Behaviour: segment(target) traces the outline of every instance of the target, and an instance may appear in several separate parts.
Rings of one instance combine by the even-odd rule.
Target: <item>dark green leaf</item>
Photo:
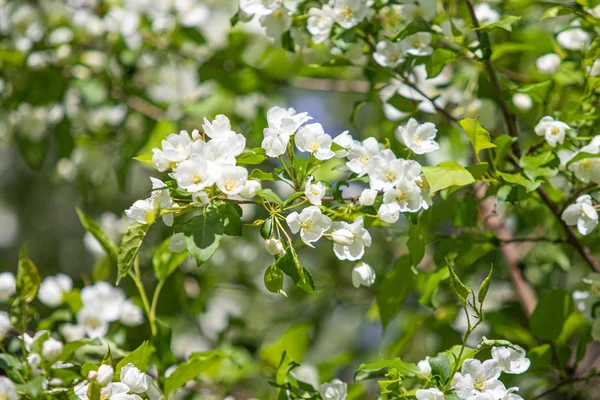
[[[449,64],[457,59],[458,55],[454,52],[446,49],[438,48],[434,52],[425,65],[427,70],[427,75],[428,79],[434,78],[439,75],[444,68]]]
[[[530,327],[532,331],[539,339],[551,342],[557,340],[569,315],[573,309],[573,299],[569,293],[562,289],[555,289],[541,297],[530,319]]]
[[[521,16],[513,16],[509,15],[504,17],[499,21],[495,22],[482,26],[478,28],[474,28],[474,30],[480,29],[486,32],[490,32],[495,29],[499,28],[508,31],[512,31],[512,24],[521,19]]]
[[[489,272],[487,276],[482,283],[479,289],[478,296],[478,300],[480,304],[484,304],[483,303],[486,297],[490,287],[493,270],[493,266],[491,266]]]
[[[539,103],[544,103],[546,100],[550,90],[552,86],[552,81],[548,80],[540,83],[537,83],[524,85],[516,89],[518,92],[523,93],[529,95],[534,102]]]
[[[454,270],[454,264],[452,260],[446,259],[447,267],[449,272],[450,280],[450,285],[462,304],[465,305],[467,302],[468,297],[471,291],[466,285],[465,286],[456,274]]]
[[[282,271],[278,268],[276,264],[272,264],[272,265],[268,267],[265,271],[264,278],[264,282],[265,286],[270,292],[274,293],[278,293],[282,290],[283,286],[283,275]]]
[[[154,254],[152,262],[156,277],[160,281],[165,280],[184,262],[188,255],[187,251],[179,253],[172,253],[169,249],[171,238],[167,238],[158,248]]]
[[[415,276],[411,268],[410,255],[404,255],[397,261],[393,270],[384,276],[381,282],[381,289],[378,294],[376,299],[379,310],[380,319],[384,329],[385,329],[391,320],[400,312],[402,304],[413,286],[415,280]]]
[[[215,207],[209,207],[202,216],[198,216],[193,218],[184,225],[183,230],[185,237],[187,248],[189,252],[195,259],[198,265],[202,264],[212,257],[218,248],[223,234],[223,223]]]

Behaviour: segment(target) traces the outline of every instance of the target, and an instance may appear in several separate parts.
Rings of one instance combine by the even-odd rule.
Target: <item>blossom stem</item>
[[[149,302],[142,282],[140,276],[139,258],[137,256],[134,260],[134,265],[133,272],[129,269],[129,274],[136,286],[140,295],[143,304],[148,317],[151,330],[152,336],[155,337],[157,333],[156,325],[151,313],[150,303]]]
[[[154,292],[150,309],[150,314],[149,318],[151,322],[151,327],[153,323],[155,326],[156,316],[156,311],[159,297],[162,289],[166,281],[166,279],[161,279],[163,280],[159,280]]]

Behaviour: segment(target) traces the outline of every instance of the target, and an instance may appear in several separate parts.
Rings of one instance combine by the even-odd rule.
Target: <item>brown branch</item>
[[[294,80],[291,84],[296,88],[319,91],[332,91],[346,93],[367,93],[369,90],[369,83],[365,81],[353,80],[320,79],[318,78],[307,78],[303,77]]]
[[[561,388],[565,386],[589,380],[600,376],[600,374],[596,374],[587,376],[568,379],[561,382],[552,388],[547,390],[536,396],[531,399],[536,400],[541,398],[547,395],[557,391]]]
[[[450,121],[456,123],[458,122],[458,119],[456,118],[449,112],[444,108],[438,105],[435,100],[430,97],[421,90],[418,86],[411,82],[406,78],[402,77],[404,83],[410,87],[418,93],[425,98],[432,104],[434,108],[447,118]]]

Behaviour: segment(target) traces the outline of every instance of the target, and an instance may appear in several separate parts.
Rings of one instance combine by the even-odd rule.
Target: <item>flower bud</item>
[[[43,358],[51,362],[56,361],[60,356],[62,352],[63,348],[63,343],[53,338],[50,338],[44,342],[42,348],[42,354]]]
[[[91,381],[96,379],[98,374],[97,371],[93,370],[92,370],[90,371],[89,372],[87,378],[88,381]]]
[[[346,229],[337,229],[339,230],[335,230],[332,234],[332,239],[334,243],[342,246],[350,246],[354,241],[354,235],[353,233]]]
[[[378,191],[371,189],[364,189],[359,198],[359,203],[363,206],[369,206],[374,204]]]
[[[98,370],[97,373],[96,380],[100,387],[103,387],[109,384],[112,380],[114,376],[114,372],[113,368],[109,365],[101,365]]]
[[[367,263],[361,262],[355,266],[352,272],[352,281],[353,285],[357,288],[362,285],[368,287],[372,285],[375,281],[376,276],[375,272]]]
[[[275,255],[279,255],[281,256],[285,254],[285,250],[280,240],[272,238],[270,239],[266,239],[264,243],[265,248],[268,253],[275,256]]]

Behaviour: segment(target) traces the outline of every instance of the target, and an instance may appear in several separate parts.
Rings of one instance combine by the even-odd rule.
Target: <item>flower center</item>
[[[364,156],[360,158],[360,160],[363,165],[367,163],[369,161],[369,157],[365,156]]]
[[[560,130],[560,129],[556,127],[552,127],[550,131],[550,132],[552,135],[556,135],[559,134]]]
[[[417,145],[421,145],[421,144],[423,140],[420,136],[414,136],[413,139],[413,143]]]
[[[0,393],[0,400],[8,400],[8,395],[5,393]]]
[[[591,161],[589,159],[585,159],[581,161],[581,167],[585,169],[590,169],[592,165]]]
[[[353,17],[354,15],[352,8],[350,6],[346,6],[343,11],[343,16],[345,19],[349,19]]]
[[[476,379],[474,382],[474,387],[477,391],[482,392],[485,390],[485,383],[484,381],[480,379]]]
[[[93,329],[99,327],[100,325],[100,321],[96,318],[93,317],[88,319],[87,324],[89,327]]]
[[[195,172],[192,177],[192,180],[194,184],[198,184],[202,182],[202,178],[198,172]]]
[[[311,152],[314,152],[318,150],[320,146],[319,147],[319,142],[315,139],[311,141],[309,145],[309,150],[310,148]]]
[[[412,38],[412,43],[415,48],[419,48],[422,47],[423,44],[419,38],[414,38],[413,40]]]
[[[387,171],[385,174],[385,180],[388,182],[393,182],[395,180],[396,176],[396,174],[392,171]]]
[[[398,202],[402,202],[406,200],[407,198],[407,197],[406,193],[402,192],[401,192],[396,195],[396,198]]]
[[[301,228],[304,230],[309,230],[312,226],[312,221],[305,221],[301,223]]]
[[[235,181],[231,180],[227,180],[224,186],[227,191],[231,191],[235,189],[236,185]]]

